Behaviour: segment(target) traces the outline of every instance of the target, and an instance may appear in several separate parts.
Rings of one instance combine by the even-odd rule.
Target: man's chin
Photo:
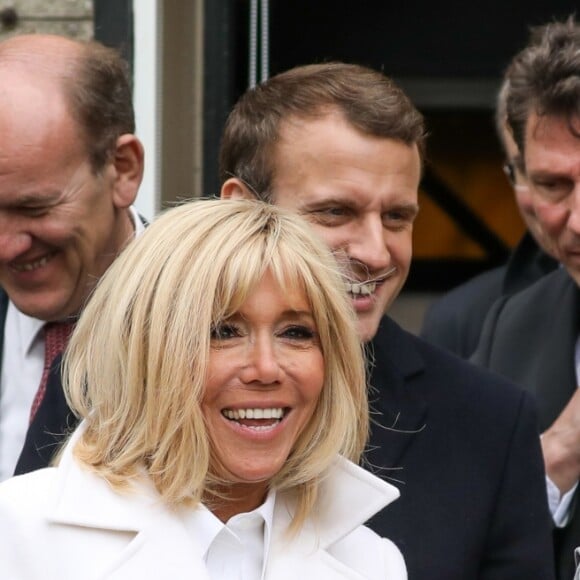
[[[19,300],[18,297],[12,298],[9,293],[9,297],[17,309],[24,314],[29,317],[48,322],[62,320],[74,316],[74,312],[70,312],[70,308],[67,308],[68,304],[57,303],[53,303],[45,301],[23,300]]]
[[[372,316],[358,317],[357,328],[357,332],[361,341],[361,342],[365,343],[371,341],[377,333],[379,324],[380,324],[381,316],[375,314]]]

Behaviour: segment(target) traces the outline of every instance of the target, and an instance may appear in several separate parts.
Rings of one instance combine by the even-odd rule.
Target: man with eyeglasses
[[[548,237],[543,231],[532,204],[530,191],[522,166],[522,160],[507,123],[506,105],[510,87],[507,78],[503,83],[498,94],[496,112],[496,130],[506,159],[503,169],[512,186],[519,211],[527,229],[506,264],[483,273],[450,291],[432,305],[426,313],[421,331],[421,337],[438,346],[446,349],[463,358],[469,358],[475,350],[480,338],[484,320],[494,302],[503,296],[511,295],[524,289],[555,269],[558,265]]]

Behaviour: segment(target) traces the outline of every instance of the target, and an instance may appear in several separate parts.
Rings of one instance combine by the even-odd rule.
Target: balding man
[[[143,147],[134,134],[134,114],[126,67],[116,52],[95,43],[82,43],[58,36],[26,35],[0,42],[0,287],[0,480],[11,476],[20,457],[19,472],[46,465],[55,449],[56,435],[65,429],[68,411],[54,366],[54,356],[63,348],[75,320],[98,280],[128,241],[143,225],[132,207],[143,174]]]

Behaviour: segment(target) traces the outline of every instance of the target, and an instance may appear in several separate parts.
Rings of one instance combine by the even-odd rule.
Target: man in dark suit
[[[302,214],[329,244],[344,272],[345,286],[357,315],[359,335],[366,346],[372,368],[370,397],[373,419],[367,466],[400,487],[401,498],[371,522],[374,529],[396,541],[405,556],[410,580],[494,580],[547,579],[553,577],[549,519],[535,414],[529,397],[518,389],[403,331],[384,314],[401,289],[409,271],[412,252],[412,225],[418,210],[417,200],[424,135],[423,119],[400,89],[381,73],[353,65],[334,63],[294,68],[271,79],[242,96],[231,113],[223,135],[221,154],[222,198],[258,197]]]
[[[531,202],[531,197],[525,176],[521,170],[521,161],[519,152],[507,125],[507,100],[510,83],[505,79],[498,94],[496,112],[496,130],[506,158],[506,162],[504,168],[514,190],[516,203],[527,230],[505,265],[493,269],[473,278],[449,292],[430,306],[425,315],[420,336],[430,342],[467,359],[472,355],[479,341],[484,320],[494,302],[501,297],[519,292],[556,268],[559,263],[551,256],[549,240],[540,227]]]
[[[33,462],[20,465],[20,472],[46,464],[55,448],[55,427],[60,434],[66,427],[68,409],[61,392],[59,375],[52,366],[55,354],[62,349],[76,317],[99,279],[122,248],[142,226],[132,206],[143,174],[143,147],[134,134],[134,117],[127,68],[117,53],[98,44],[77,42],[63,37],[44,35],[23,35],[0,42],[0,215],[0,326],[2,339],[0,353],[0,480],[11,476],[26,440],[25,452]]]
[[[564,267],[543,278],[527,289],[495,304],[485,322],[481,341],[473,357],[475,362],[504,375],[519,383],[533,394],[538,404],[544,458],[549,484],[551,506],[558,529],[555,534],[558,577],[563,580],[572,577],[574,572],[573,549],[580,544],[580,508],[573,496],[580,477],[580,375],[580,317],[580,141],[580,27],[572,18],[565,23],[552,23],[535,31],[530,45],[514,58],[506,74],[512,87],[507,101],[508,121],[520,151],[536,215],[557,257]]]

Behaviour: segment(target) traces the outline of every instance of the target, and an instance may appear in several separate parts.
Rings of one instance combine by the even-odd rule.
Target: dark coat
[[[554,577],[551,541],[551,520],[548,511],[543,464],[534,407],[531,397],[511,384],[445,352],[404,331],[388,318],[384,318],[372,345],[375,363],[372,373],[371,409],[375,411],[368,460],[373,470],[401,488],[401,497],[369,523],[374,530],[396,542],[406,559],[410,580],[546,580]]]
[[[425,315],[420,335],[431,343],[446,349],[463,358],[469,358],[475,350],[479,341],[485,317],[496,300],[507,295],[511,295],[524,289],[555,269],[558,263],[541,250],[531,235],[527,233],[515,249],[506,265],[485,272],[450,291],[430,306]]]
[[[532,394],[536,400],[541,431],[546,430],[554,422],[577,389],[575,370],[575,346],[580,330],[580,289],[562,267],[515,296],[502,299],[496,303],[486,319],[480,343],[473,357],[473,361],[482,366],[507,377],[520,385]],[[574,575],[573,549],[580,544],[580,508],[577,498],[571,520],[567,527],[556,532],[556,558],[559,572],[558,579],[569,580]]]

